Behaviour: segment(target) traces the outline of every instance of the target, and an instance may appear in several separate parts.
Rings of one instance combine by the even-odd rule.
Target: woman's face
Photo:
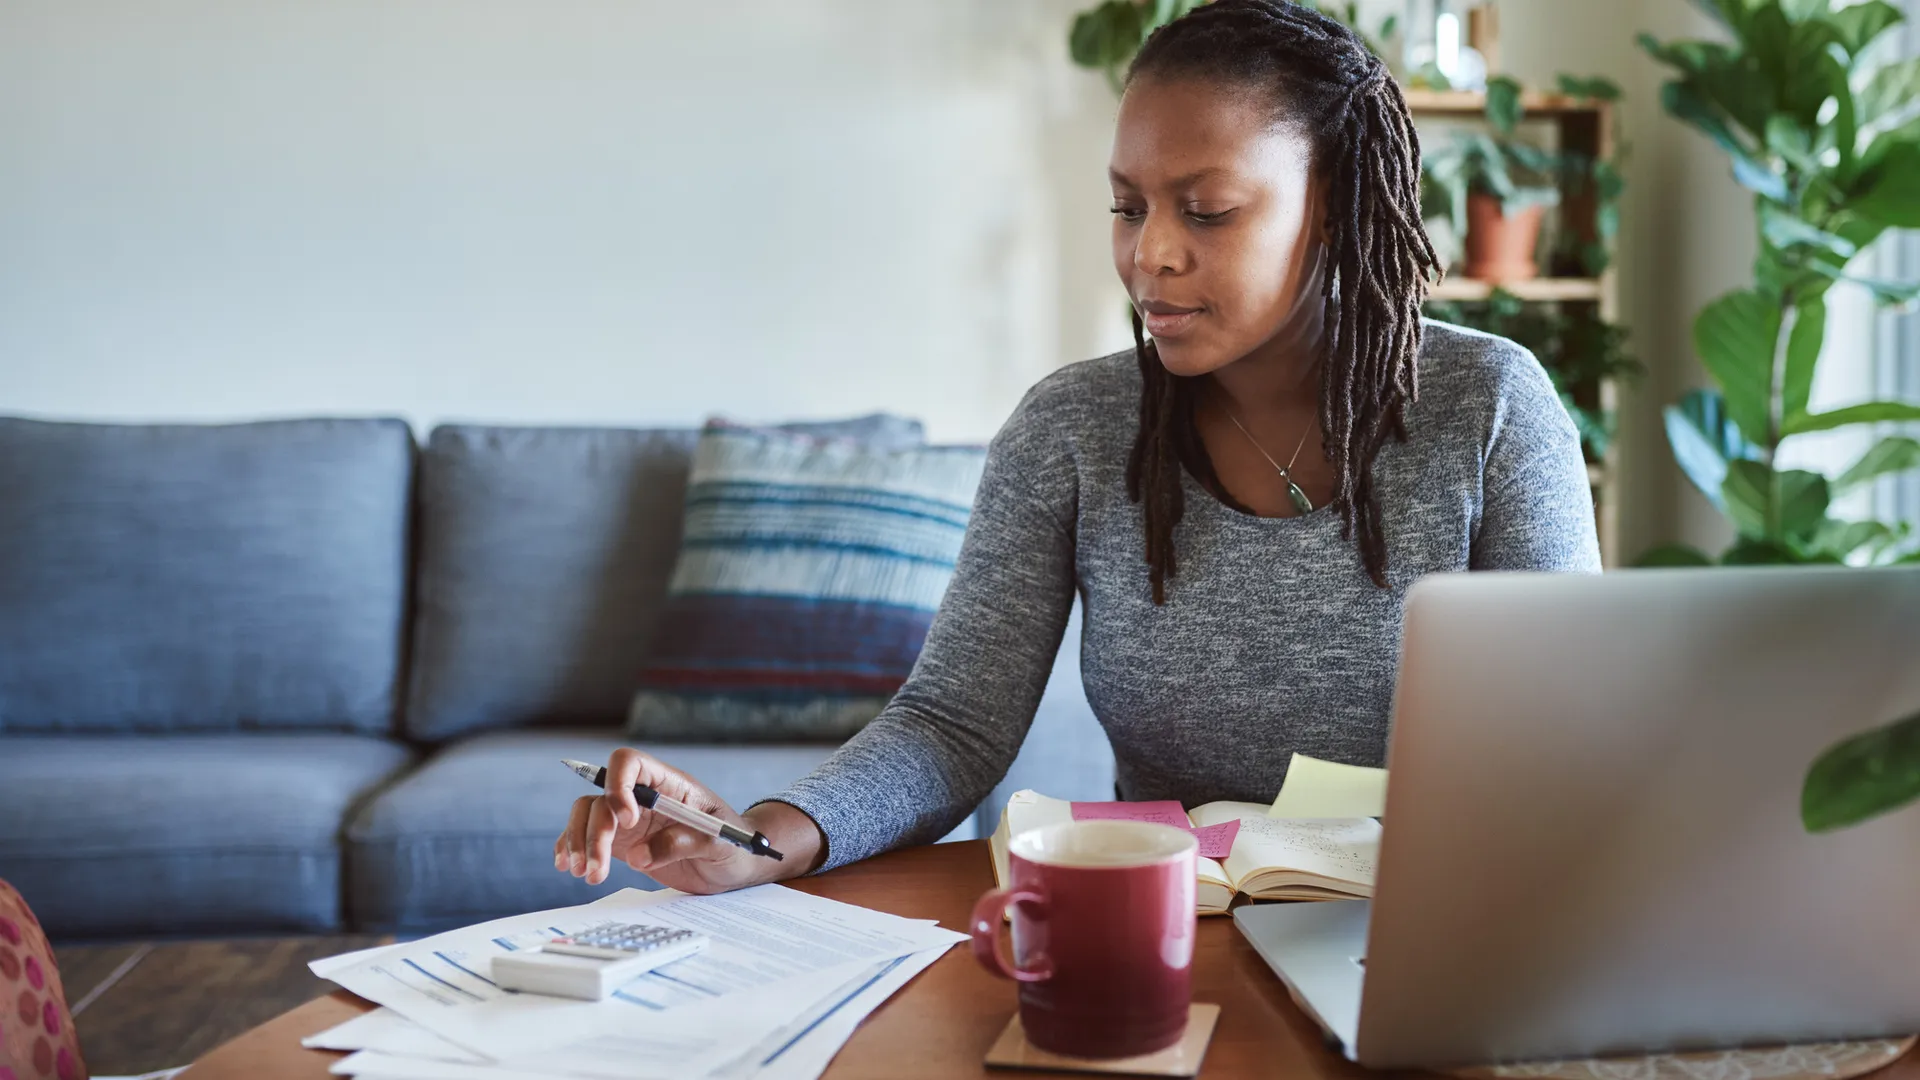
[[[1267,348],[1278,348],[1318,334],[1321,195],[1312,178],[1309,141],[1290,126],[1273,124],[1271,105],[1256,94],[1189,79],[1162,81],[1149,77],[1131,84],[1121,103],[1110,167],[1113,196],[1113,257],[1118,273],[1169,371],[1184,376],[1206,374]]]

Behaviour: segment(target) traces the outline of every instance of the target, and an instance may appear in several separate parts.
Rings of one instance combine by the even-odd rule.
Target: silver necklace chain
[[[1306,515],[1314,511],[1314,506],[1302,487],[1294,479],[1291,470],[1304,446],[1305,440],[1314,428],[1312,424],[1305,426],[1300,439],[1286,466],[1280,465],[1238,419],[1233,409],[1223,403],[1223,409],[1230,421],[1256,450],[1279,474],[1286,484],[1286,492],[1289,500],[1299,514]]]
[[[1311,430],[1311,425],[1304,428],[1301,438],[1287,465],[1283,466],[1276,461],[1240,422],[1231,410],[1227,410],[1228,418],[1248,441],[1280,474],[1291,482],[1293,479],[1291,470],[1304,446],[1305,439]]]

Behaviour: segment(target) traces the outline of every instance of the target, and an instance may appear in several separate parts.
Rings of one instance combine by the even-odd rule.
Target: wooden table
[[[1066,1074],[985,1069],[982,1057],[1015,1010],[1014,984],[986,974],[963,945],[954,948],[877,1010],[844,1047],[826,1074],[833,1080],[1061,1076]],[[1194,999],[1223,1006],[1204,1064],[1202,1077],[1380,1077],[1326,1050],[1319,1032],[1226,917],[1200,919],[1195,966]],[[984,840],[908,849],[791,884],[807,892],[908,917],[936,919],[943,926],[965,933],[972,902],[993,884]],[[327,1067],[341,1055],[301,1049],[299,1040],[370,1009],[360,998],[339,991],[293,1010],[211,1053],[179,1077],[185,1080],[328,1080]],[[1920,1080],[1920,1063],[1913,1055],[1873,1076],[1875,1080]]]

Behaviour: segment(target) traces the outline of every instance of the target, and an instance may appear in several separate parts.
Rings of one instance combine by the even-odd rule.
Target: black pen
[[[710,836],[715,836],[757,855],[783,860],[783,855],[772,848],[767,837],[758,831],[750,833],[671,797],[659,794],[655,789],[643,784],[635,784],[631,790],[639,805]],[[562,762],[578,775],[604,790],[606,778],[606,768],[564,758]]]

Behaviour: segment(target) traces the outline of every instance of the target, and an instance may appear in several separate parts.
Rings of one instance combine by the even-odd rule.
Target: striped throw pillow
[[[865,443],[709,424],[695,449],[686,500],[682,545],[660,626],[629,713],[628,731],[644,740],[844,740],[876,716],[909,675],[953,571],[986,455],[979,447],[880,448]]]

